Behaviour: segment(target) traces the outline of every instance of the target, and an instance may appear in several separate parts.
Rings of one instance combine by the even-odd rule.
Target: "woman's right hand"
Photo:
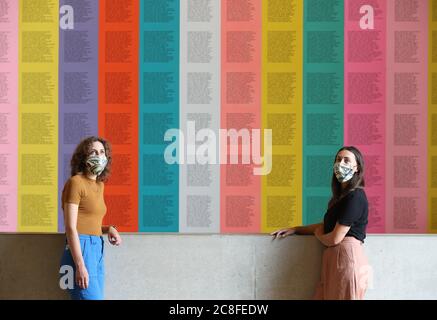
[[[269,234],[273,236],[273,239],[280,238],[281,238],[292,235],[296,233],[296,228],[292,227],[292,228],[281,229],[273,232]]]
[[[89,284],[89,276],[86,268],[85,265],[81,265],[83,266],[78,266],[76,269],[76,284],[82,289],[87,289]]]

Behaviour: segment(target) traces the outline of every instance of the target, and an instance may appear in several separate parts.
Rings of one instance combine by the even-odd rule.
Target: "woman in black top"
[[[322,223],[305,226],[301,226],[278,230],[270,234],[275,237],[282,238],[294,234],[300,234],[305,235],[314,234],[319,241],[327,247],[323,252],[321,278],[314,295],[314,299],[363,299],[368,285],[368,279],[371,270],[362,247],[366,234],[366,229],[368,221],[368,203],[364,188],[364,158],[358,149],[352,146],[340,148],[335,157],[331,185],[332,195]]]

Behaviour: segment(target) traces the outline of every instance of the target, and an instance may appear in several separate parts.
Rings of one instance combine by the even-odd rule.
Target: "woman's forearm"
[[[84,261],[82,255],[79,238],[77,230],[74,228],[67,228],[66,231],[66,235],[68,244],[76,267],[84,266]]]
[[[322,234],[317,236],[318,240],[324,245],[328,247],[333,246],[334,246],[337,244],[334,240],[333,233],[331,232],[332,233]]]
[[[335,246],[337,245],[343,240],[350,228],[350,227],[345,226],[341,229],[337,229],[339,228],[337,227],[332,231],[326,234],[317,234],[316,236],[322,243],[323,244],[328,247]]]
[[[301,226],[295,227],[296,231],[296,234],[301,235],[314,235],[314,230],[315,232],[316,228],[324,224],[322,223],[317,223],[319,224],[314,224],[303,226]]]

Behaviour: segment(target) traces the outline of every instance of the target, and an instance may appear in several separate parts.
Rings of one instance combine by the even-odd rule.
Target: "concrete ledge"
[[[235,235],[123,234],[123,246],[116,248],[106,243],[106,299],[310,299],[319,276],[323,247],[313,236],[295,236],[273,242],[269,235]],[[437,235],[369,235],[366,240],[365,249],[374,272],[373,287],[368,290],[366,299],[437,299]],[[69,296],[58,287],[59,262],[64,245],[64,234],[0,234],[0,299],[65,299]]]

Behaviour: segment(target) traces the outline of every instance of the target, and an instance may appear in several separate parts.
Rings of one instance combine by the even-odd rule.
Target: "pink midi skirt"
[[[369,278],[371,275],[371,269],[363,249],[363,243],[359,240],[353,237],[348,236],[343,239],[341,243],[335,246],[325,248],[322,259],[321,281],[317,284],[313,299],[318,300],[359,300],[363,299],[369,283]]]

